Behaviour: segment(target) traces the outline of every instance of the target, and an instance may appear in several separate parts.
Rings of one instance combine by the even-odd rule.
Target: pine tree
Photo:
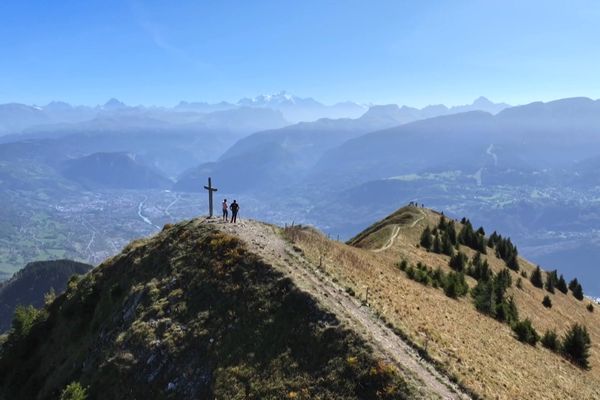
[[[450,241],[451,241],[452,245],[456,246],[458,243],[457,234],[455,226],[454,220],[450,220],[450,221],[447,226],[447,234]]]
[[[517,322],[519,318],[518,312],[515,301],[512,296],[507,299],[502,299],[502,301],[496,304],[495,309],[495,316],[497,320],[511,324]]]
[[[454,249],[453,244],[452,244],[448,234],[444,234],[442,238],[442,253],[447,255],[451,257],[455,254]]]
[[[455,298],[463,296],[468,293],[468,286],[462,273],[450,272],[446,277],[446,282],[444,286],[444,292],[448,297]]]
[[[589,369],[589,353],[591,346],[591,340],[586,327],[575,323],[567,332],[562,342],[562,352],[571,362],[585,369]]]
[[[463,253],[459,251],[458,253],[451,258],[449,262],[449,266],[453,269],[459,272],[463,272],[465,269],[467,262],[467,256]]]
[[[512,254],[508,260],[506,262],[507,265],[510,269],[518,272],[520,270],[520,266],[518,262],[518,260],[516,254]]]
[[[565,280],[562,274],[561,274],[556,284],[556,288],[560,291],[565,294],[568,292],[568,288]]]
[[[553,274],[552,273],[548,273],[546,277],[546,281],[545,286],[546,290],[551,293],[555,293],[555,289],[554,291],[555,285],[555,278]]]
[[[488,315],[495,316],[495,306],[493,284],[492,280],[483,281],[485,280],[480,280],[474,288],[472,289],[471,294],[473,298],[476,309],[482,313]]]
[[[543,280],[541,270],[539,266],[538,265],[531,275],[530,280],[532,284],[536,287],[541,288],[543,288]]]
[[[572,291],[574,291],[579,284],[577,278],[575,278],[569,282],[568,288]]]
[[[578,283],[577,285],[572,292],[573,292],[573,296],[577,299],[581,301],[584,299],[584,295],[582,285]]]
[[[445,215],[442,215],[438,224],[438,228],[442,231],[445,231],[447,226],[447,222],[444,216]]]
[[[442,251],[442,247],[440,238],[438,234],[436,234],[433,241],[432,251],[435,253],[440,254]]]
[[[421,236],[420,241],[420,245],[427,250],[431,250],[430,249],[433,243],[432,241],[430,228],[427,226],[424,230]]]

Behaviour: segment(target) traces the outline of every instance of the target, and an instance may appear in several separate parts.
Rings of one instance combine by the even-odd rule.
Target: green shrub
[[[593,312],[594,311],[594,307],[592,303],[589,303],[586,308],[588,308],[586,309],[590,312]]]
[[[545,296],[544,297],[542,303],[546,308],[552,308],[552,302],[549,296],[547,295]]]
[[[485,280],[480,280],[475,287],[471,290],[471,294],[473,298],[476,309],[482,313],[488,315],[495,316],[495,308],[493,292],[493,281],[491,280],[483,281]]]
[[[402,260],[398,265],[398,268],[403,271],[405,271],[408,266],[408,264],[406,260]]]
[[[551,330],[547,330],[541,339],[541,344],[546,348],[552,351],[557,352],[560,350],[560,341],[556,332],[557,331]]]
[[[521,321],[514,323],[512,327],[513,330],[516,334],[519,341],[526,343],[530,345],[535,346],[537,342],[538,342],[540,338],[538,334],[535,330],[530,320],[526,319]]]
[[[31,305],[25,306],[19,305],[15,310],[13,319],[12,324],[12,328],[11,333],[12,338],[17,339],[27,336],[27,335],[35,323],[41,312]]]
[[[518,321],[519,316],[517,307],[515,302],[512,296],[507,299],[504,299],[495,305],[495,317],[497,320],[511,324]]]
[[[467,269],[467,273],[475,279],[478,280],[482,279],[487,280],[491,278],[493,274],[491,270],[487,261],[482,258],[482,254],[478,251],[473,258],[471,267]]]
[[[462,297],[468,293],[468,286],[465,280],[463,273],[459,272],[450,272],[446,277],[444,286],[444,292],[448,297],[455,298]]]
[[[68,385],[65,388],[61,393],[60,400],[86,400],[88,396],[86,388],[82,387],[80,383],[77,382],[73,382]]]
[[[562,353],[574,364],[582,368],[587,369],[589,368],[589,353],[591,346],[591,340],[586,327],[575,323],[567,332],[562,342]]]

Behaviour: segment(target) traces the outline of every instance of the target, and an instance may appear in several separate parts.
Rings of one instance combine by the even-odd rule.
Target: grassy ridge
[[[90,399],[113,399],[134,398],[157,399],[221,398],[302,399],[401,399],[410,397],[410,390],[391,367],[373,357],[368,348],[356,335],[342,328],[335,317],[325,312],[307,295],[296,288],[292,282],[248,252],[236,238],[217,232],[208,226],[190,222],[167,227],[155,238],[131,243],[121,255],[109,260],[79,281],[72,280],[66,292],[41,312],[27,334],[19,338],[11,337],[3,347],[0,362],[0,399],[19,398],[55,399],[69,382],[78,381],[89,388]]]

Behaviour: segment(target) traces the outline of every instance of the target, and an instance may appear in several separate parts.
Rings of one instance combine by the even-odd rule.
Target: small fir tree
[[[427,226],[424,230],[421,236],[420,241],[420,245],[427,250],[431,250],[430,249],[433,243],[432,240],[432,236],[430,228]]]
[[[561,274],[555,286],[561,292],[565,294],[568,292],[568,288],[565,280],[562,274]]]
[[[530,345],[535,346],[537,342],[538,342],[540,338],[538,334],[535,330],[530,320],[526,319],[515,323],[512,328],[516,335],[519,341],[526,343]]]
[[[586,327],[575,323],[566,333],[562,342],[562,352],[571,362],[580,367],[585,369],[589,369],[589,353],[591,346],[591,340]]]
[[[541,344],[546,348],[554,352],[558,352],[559,351],[561,346],[560,341],[556,332],[557,331],[551,330],[547,330],[541,339]]]
[[[536,287],[541,288],[543,288],[543,281],[541,269],[538,265],[535,270],[532,273],[530,279],[531,283]]]

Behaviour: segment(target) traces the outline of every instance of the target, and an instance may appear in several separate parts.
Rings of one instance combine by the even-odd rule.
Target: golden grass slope
[[[586,308],[589,300],[579,301],[570,294],[552,293],[533,287],[528,279],[522,279],[523,289],[518,289],[514,284],[521,275],[512,271],[513,285],[508,292],[516,301],[521,318],[530,318],[541,336],[547,329],[555,329],[561,336],[572,323],[578,322],[587,326],[592,342],[590,362],[591,370],[585,371],[574,366],[562,357],[538,345],[534,348],[516,340],[509,326],[477,312],[469,296],[456,300],[446,297],[442,290],[424,286],[407,278],[394,264],[403,259],[413,264],[420,262],[449,271],[448,256],[428,252],[418,246],[420,234],[427,225],[433,228],[439,222],[440,214],[429,210],[406,206],[351,240],[349,245],[329,240],[317,231],[310,229],[296,229],[287,236],[316,264],[320,263],[326,272],[364,299],[368,291],[368,303],[390,323],[404,332],[414,342],[427,350],[430,356],[463,385],[482,397],[492,399],[600,399],[600,309],[590,313]],[[494,272],[505,268],[505,263],[489,252],[487,259]],[[523,259],[519,259],[521,267],[529,276],[535,266]],[[551,310],[542,306],[542,298],[549,294],[553,304]],[[392,233],[398,233],[391,245],[383,251],[373,251],[386,247]],[[461,245],[461,250],[472,258],[474,251]],[[475,281],[467,276],[468,284],[473,288]]]

